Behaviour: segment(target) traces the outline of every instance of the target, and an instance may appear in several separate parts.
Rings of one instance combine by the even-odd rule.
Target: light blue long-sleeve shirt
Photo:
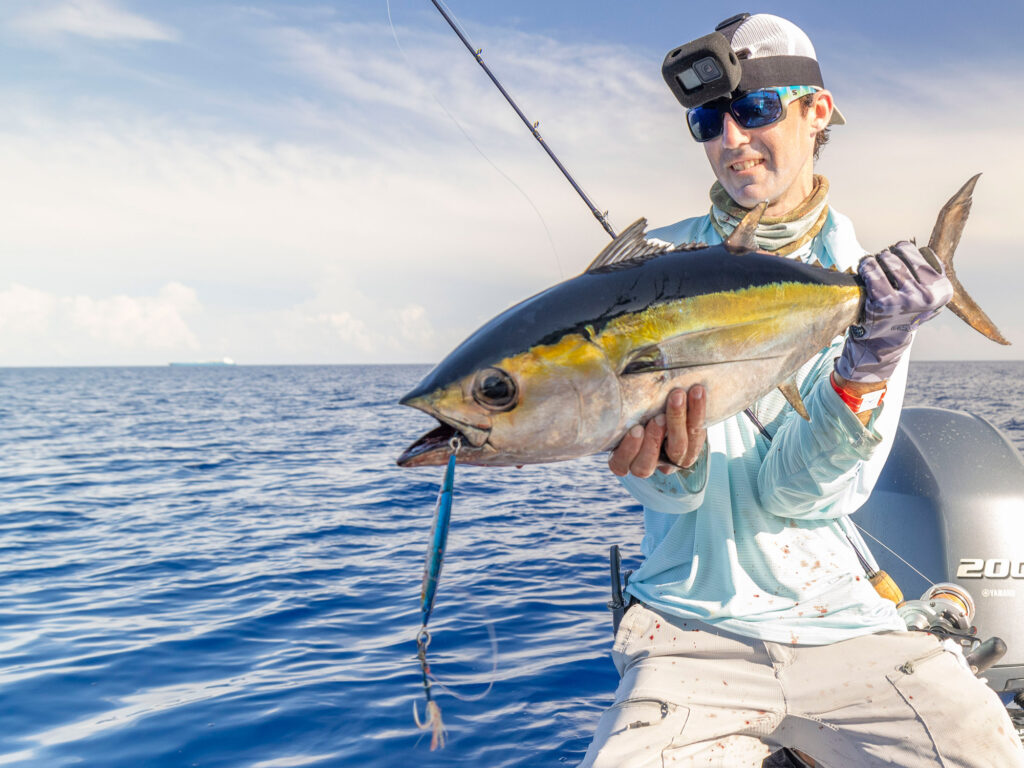
[[[830,385],[829,376],[845,339],[841,336],[802,367],[795,378],[811,419],[803,420],[776,390],[755,403],[752,409],[774,439],[769,443],[742,413],[709,428],[707,460],[691,475],[655,473],[650,479],[627,476],[622,483],[644,507],[643,563],[629,581],[628,592],[659,612],[710,623],[726,631],[774,642],[825,644],[879,631],[906,630],[892,602],[879,596],[866,577],[847,536],[870,558],[866,547],[847,517],[866,501],[891,449],[903,400],[909,356],[905,354],[889,383],[884,401],[865,428]],[[831,210],[820,234],[790,257],[844,270],[855,266],[864,253],[848,219]],[[707,215],[651,231],[646,237],[678,244],[693,242],[720,243]]]

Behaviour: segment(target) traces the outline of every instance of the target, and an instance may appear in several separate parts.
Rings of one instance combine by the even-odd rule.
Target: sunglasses
[[[787,105],[797,99],[817,91],[816,86],[785,86],[757,90],[728,101],[723,98],[687,111],[687,120],[690,131],[696,141],[702,143],[716,138],[722,134],[724,127],[724,118],[727,111],[742,128],[751,129],[770,125],[785,118]]]

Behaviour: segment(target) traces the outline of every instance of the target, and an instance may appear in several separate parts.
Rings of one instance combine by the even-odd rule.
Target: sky
[[[582,270],[608,238],[428,0],[228,3],[215,0],[5,0],[0,13],[0,366],[154,365],[230,357],[241,364],[432,363],[502,309]],[[515,0],[449,0],[449,6],[475,46],[617,231],[643,216],[656,226],[706,212],[712,176],[702,150],[687,135],[683,112],[660,78],[660,62],[670,48],[710,32],[719,20],[743,10],[778,13],[803,27],[814,42],[826,82],[849,123],[834,130],[817,168],[830,179],[833,206],[852,218],[868,251],[914,236],[925,242],[940,207],[970,175],[983,172],[956,264],[962,282],[1015,346],[999,348],[946,313],[919,333],[914,359],[1019,359],[1024,356],[1024,315],[1016,311],[1024,275],[1017,197],[1024,182],[1024,100],[1018,98],[1024,52],[1009,33],[1024,26],[1024,3],[770,1],[747,8],[718,3]]]

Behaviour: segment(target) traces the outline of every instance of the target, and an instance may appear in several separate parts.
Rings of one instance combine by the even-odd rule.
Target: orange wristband
[[[885,387],[879,390],[873,391],[860,396],[854,394],[842,388],[835,379],[834,372],[830,376],[830,381],[834,390],[848,407],[857,414],[877,408],[882,402],[886,391]]]

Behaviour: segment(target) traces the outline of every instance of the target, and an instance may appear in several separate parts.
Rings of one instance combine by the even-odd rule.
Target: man
[[[751,418],[741,414],[704,431],[704,390],[699,386],[670,394],[665,413],[624,437],[608,464],[645,508],[644,562],[627,585],[634,602],[618,630],[612,656],[622,677],[613,706],[603,714],[583,767],[719,766],[756,768],[779,747],[795,748],[808,763],[826,768],[967,766],[1024,767],[1020,744],[998,697],[968,671],[961,654],[925,632],[907,632],[892,602],[880,596],[865,577],[855,547],[870,557],[848,516],[867,499],[890,450],[901,408],[913,328],[936,313],[952,296],[949,282],[914,245],[904,242],[866,259],[849,221],[828,206],[828,181],[813,174],[813,162],[830,126],[845,123],[823,84],[812,43],[796,25],[772,15],[742,15],[718,26],[743,73],[734,89],[703,104],[686,103],[691,134],[702,144],[716,177],[711,214],[652,231],[647,237],[672,243],[721,242],[749,209],[769,201],[756,236],[761,247],[786,257],[840,269],[857,268],[866,285],[864,322],[802,366],[796,380],[811,420],[800,418],[777,391],[753,404]]]

